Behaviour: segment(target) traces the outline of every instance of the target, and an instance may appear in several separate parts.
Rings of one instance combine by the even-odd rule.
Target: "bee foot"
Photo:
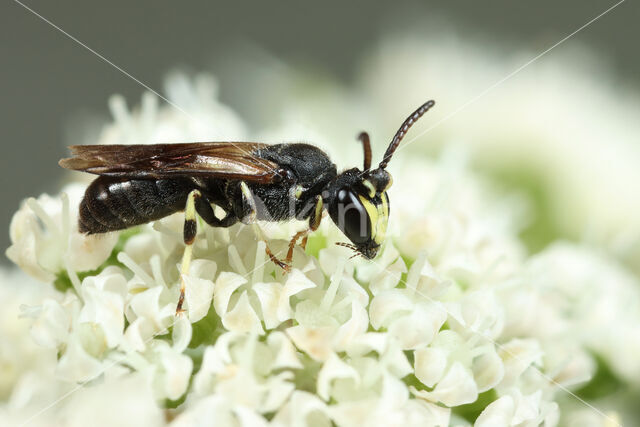
[[[282,269],[285,273],[285,274],[291,271],[291,267],[289,263],[281,260],[276,257],[269,248],[270,247],[266,246],[265,249],[266,254],[268,255],[271,261]]]
[[[272,257],[272,261],[281,268],[285,274],[290,272],[291,270],[291,265],[274,257],[273,259]]]

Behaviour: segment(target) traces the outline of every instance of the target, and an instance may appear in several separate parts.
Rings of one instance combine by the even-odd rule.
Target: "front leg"
[[[309,227],[302,231],[296,233],[291,240],[289,244],[289,248],[284,263],[291,264],[293,256],[293,253],[297,240],[302,237],[302,244],[303,250],[306,246],[307,239],[309,233],[317,230],[321,222],[323,207],[323,198],[319,195],[315,195],[315,201],[314,208],[309,218]]]

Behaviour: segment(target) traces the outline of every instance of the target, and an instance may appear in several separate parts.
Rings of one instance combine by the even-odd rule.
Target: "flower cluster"
[[[29,319],[31,336],[48,358],[48,387],[21,380],[21,387],[13,386],[24,373],[16,354],[38,355],[33,349],[14,349],[15,380],[0,391],[11,393],[11,404],[2,407],[0,419],[35,421],[46,415],[62,422],[87,423],[100,413],[109,424],[121,422],[123,414],[147,424],[290,425],[528,425],[556,426],[561,415],[571,420],[575,392],[590,383],[600,362],[612,368],[618,378],[635,385],[640,377],[640,284],[615,261],[574,244],[559,243],[530,258],[518,236],[527,200],[494,192],[490,184],[468,170],[462,153],[450,151],[437,162],[425,159],[394,159],[390,238],[373,262],[353,257],[336,243],[344,238],[327,218],[309,241],[306,251],[296,247],[292,271],[286,274],[270,261],[253,228],[242,224],[219,230],[200,224],[187,281],[185,315],[174,316],[179,289],[178,267],[182,253],[182,213],[123,232],[90,237],[77,232],[77,209],[83,185],[70,184],[58,195],[28,199],[14,217],[10,228],[12,244],[6,254],[29,275],[50,285],[48,291],[22,308],[22,316]],[[169,80],[169,97],[186,111],[158,107],[155,98],[145,94],[140,110],[129,112],[119,97],[111,100],[115,123],[104,129],[99,143],[160,142],[198,140],[214,135],[235,139],[246,134],[243,123],[232,111],[215,101],[215,84],[211,78],[199,77],[193,85],[181,75]],[[291,225],[261,224],[273,252],[285,253]],[[614,416],[591,411],[591,417],[600,423]],[[84,390],[74,394],[76,383]],[[123,404],[131,411],[117,410]]]

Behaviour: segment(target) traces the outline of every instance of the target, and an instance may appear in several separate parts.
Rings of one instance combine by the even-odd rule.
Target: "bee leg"
[[[195,199],[195,209],[199,216],[209,225],[213,227],[220,227],[224,228],[229,227],[233,225],[239,221],[236,215],[229,211],[228,211],[224,217],[220,219],[216,217],[212,206],[207,199],[203,197],[199,197]]]
[[[291,270],[291,266],[284,261],[281,260],[276,257],[271,250],[267,244],[266,246],[266,240],[264,240],[265,242],[265,251],[266,253],[269,257],[272,262],[277,265],[281,268],[287,273]]]
[[[240,182],[240,187],[244,204],[246,204],[249,208],[249,213],[244,216],[241,220],[244,224],[254,224],[257,219],[257,209],[255,199],[248,186],[245,181]]]
[[[305,230],[296,233],[290,241],[289,247],[285,261],[287,264],[291,264],[293,256],[293,252],[297,241],[301,236],[303,239],[301,245],[305,250],[309,232],[316,231],[320,224],[322,219],[323,201],[321,195],[317,195],[315,198],[315,206],[309,218],[309,227]]]
[[[185,277],[188,273],[192,255],[193,244],[197,233],[196,208],[196,201],[202,198],[199,190],[192,190],[188,195],[185,210],[185,219],[183,231],[183,236],[185,247],[183,254],[180,271],[180,294],[176,309],[176,315],[178,315],[184,311],[182,307],[184,302],[186,285],[185,281]]]
[[[250,213],[244,216],[241,221],[246,224],[251,224],[254,228],[254,230],[261,240],[265,242],[265,251],[272,262],[280,267],[286,272],[290,271],[290,266],[276,257],[268,246],[267,240],[262,231],[256,222],[257,216],[257,210],[255,200],[253,195],[245,182],[244,181],[240,183],[240,188],[244,202],[248,207],[249,205]]]

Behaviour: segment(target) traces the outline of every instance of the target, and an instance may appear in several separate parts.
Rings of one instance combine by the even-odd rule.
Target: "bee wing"
[[[140,145],[80,145],[70,146],[73,157],[60,160],[59,165],[65,168],[101,175],[135,178],[167,178],[179,176],[198,176],[215,177],[265,183],[273,182],[282,177],[280,168],[276,163],[257,157],[256,151],[267,146],[267,144],[249,142],[205,142],[203,143],[187,143]]]

